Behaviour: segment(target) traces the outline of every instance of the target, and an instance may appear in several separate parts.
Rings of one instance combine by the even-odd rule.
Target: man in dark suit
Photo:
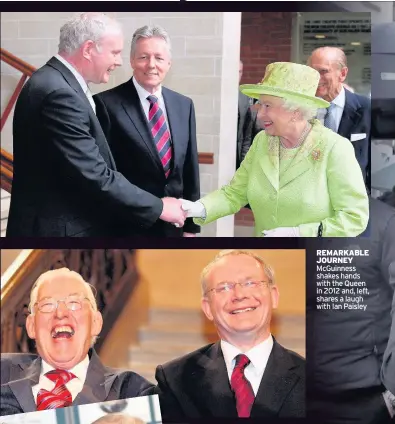
[[[61,236],[110,236],[123,235],[122,229],[135,228],[150,228],[159,220],[169,221],[182,226],[185,219],[180,200],[158,197],[130,183],[117,169],[106,139],[95,114],[95,106],[88,86],[89,82],[100,84],[108,82],[109,74],[122,64],[121,55],[123,47],[122,31],[117,23],[104,14],[86,13],[66,22],[60,30],[59,54],[52,58],[30,78],[23,88],[16,105],[13,124],[14,172],[7,232],[7,236]]]
[[[184,420],[188,418],[255,417],[270,419],[301,417],[305,416],[305,360],[297,354],[281,346],[270,334],[270,325],[272,309],[277,307],[279,294],[273,278],[273,270],[259,257],[250,251],[222,251],[202,272],[202,308],[205,314],[215,325],[221,340],[157,368],[156,377],[158,384],[155,390],[159,395],[163,421]]]
[[[103,365],[92,347],[102,327],[102,317],[97,308],[93,293],[88,283],[84,281],[80,275],[65,268],[43,273],[32,288],[29,309],[32,313],[27,317],[26,326],[29,337],[36,341],[38,355],[14,353],[1,354],[1,395],[5,405],[2,414],[17,413],[19,408],[24,412],[49,409],[74,405],[79,405],[140,396],[151,390],[153,385],[134,372],[109,368]]]
[[[158,198],[165,197],[184,198],[194,201],[200,198],[199,172],[196,135],[196,129],[194,105],[191,99],[162,86],[163,81],[171,65],[170,40],[165,30],[158,26],[145,26],[136,30],[132,38],[130,60],[133,71],[133,78],[119,86],[94,96],[98,117],[111,149],[118,169],[134,185]],[[192,219],[188,219],[183,228],[159,221],[148,229],[137,226],[124,229],[124,234],[140,234],[166,236],[193,236],[200,231],[200,227],[194,224]]]
[[[319,111],[318,118],[322,120],[325,126],[342,136],[350,140],[354,148],[356,157],[360,165],[365,181],[368,187],[370,186],[369,176],[370,158],[371,122],[371,107],[369,98],[351,92],[343,87],[343,83],[346,79],[348,73],[347,60],[343,50],[335,47],[322,47],[313,51],[308,60],[308,65],[318,71],[321,76],[316,95],[326,100],[331,103],[330,108]]]
[[[395,255],[395,209],[375,199],[370,199],[370,215],[369,234],[354,238],[307,240],[305,245],[307,253],[307,299],[306,322],[308,361],[307,367],[308,385],[308,416],[322,424],[386,424],[395,410],[391,403],[395,389],[395,370],[390,360],[393,355],[394,319],[391,327],[391,308],[395,294],[395,281],[392,276],[393,262]],[[356,270],[350,270],[353,275],[360,274],[355,280],[365,283],[367,291],[363,296],[362,304],[366,306],[366,310],[361,309],[325,310],[317,309],[317,250],[353,250],[369,251],[368,256],[354,256],[351,264]],[[334,271],[326,270],[325,273]]]

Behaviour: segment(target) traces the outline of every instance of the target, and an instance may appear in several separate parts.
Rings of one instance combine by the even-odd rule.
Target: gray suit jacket
[[[250,99],[249,97],[240,92],[239,91],[238,107],[239,119],[238,123],[237,136],[237,158],[240,164],[243,159],[249,148],[252,142],[251,137],[247,130],[249,128],[249,124],[251,120]]]
[[[82,390],[73,401],[72,405],[80,405],[147,395],[153,386],[150,382],[134,372],[105,367],[93,349],[89,352],[90,360],[86,379]],[[1,404],[0,415],[9,415],[21,412],[31,412],[36,411],[36,404],[33,396],[32,387],[38,383],[41,369],[41,359],[38,355],[14,353],[14,354],[1,354]]]

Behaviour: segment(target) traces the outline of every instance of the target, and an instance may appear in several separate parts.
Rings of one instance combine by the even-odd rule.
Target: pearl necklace
[[[297,143],[294,146],[290,147],[286,147],[283,143],[281,137],[279,137],[281,146],[285,149],[294,149],[300,147],[303,143],[307,137],[308,134],[311,128],[311,125],[308,121],[307,123],[299,138],[298,139]]]

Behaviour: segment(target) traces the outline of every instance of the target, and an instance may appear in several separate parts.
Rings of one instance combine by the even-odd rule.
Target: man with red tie
[[[103,322],[90,285],[78,274],[66,268],[42,273],[32,288],[29,307],[30,313],[26,321],[26,327],[29,337],[36,341],[38,355],[15,353],[1,354],[1,415],[5,415],[77,405],[141,396],[151,389],[153,385],[143,378],[133,372],[109,368],[103,365],[92,347],[101,330]]]
[[[301,417],[305,417],[305,360],[297,354],[281,346],[270,334],[271,311],[278,306],[279,292],[274,280],[273,270],[258,256],[250,251],[230,250],[219,253],[213,261],[202,272],[202,308],[208,319],[214,322],[220,339],[217,343],[211,344],[157,368],[156,377],[158,384],[155,390],[159,395],[163,422],[188,418],[255,417],[271,419]]]
[[[128,81],[114,88],[94,96],[97,114],[113,155],[118,169],[133,185],[161,199],[176,198],[185,198],[196,201],[200,195],[199,175],[194,104],[191,99],[161,86],[171,66],[171,46],[169,37],[165,30],[158,26],[145,26],[135,31],[131,44],[130,61],[134,76]],[[170,237],[175,236],[193,236],[200,231],[198,226],[193,223],[192,219],[187,219],[182,229],[160,219],[152,226],[146,229],[136,224],[134,228],[124,226],[123,235],[137,235]]]

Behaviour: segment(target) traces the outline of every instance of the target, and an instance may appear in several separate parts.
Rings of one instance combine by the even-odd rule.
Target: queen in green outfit
[[[264,129],[255,138],[249,151],[229,184],[209,194],[196,202],[183,201],[183,207],[198,225],[203,225],[236,212],[249,203],[255,219],[255,235],[269,237],[351,237],[359,235],[366,229],[369,216],[368,198],[361,170],[356,159],[351,142],[323,126],[315,117],[318,108],[327,108],[329,103],[315,96],[320,77],[318,72],[308,66],[280,61],[267,66],[262,83],[243,85],[239,89],[246,95],[259,100],[258,118]]]

